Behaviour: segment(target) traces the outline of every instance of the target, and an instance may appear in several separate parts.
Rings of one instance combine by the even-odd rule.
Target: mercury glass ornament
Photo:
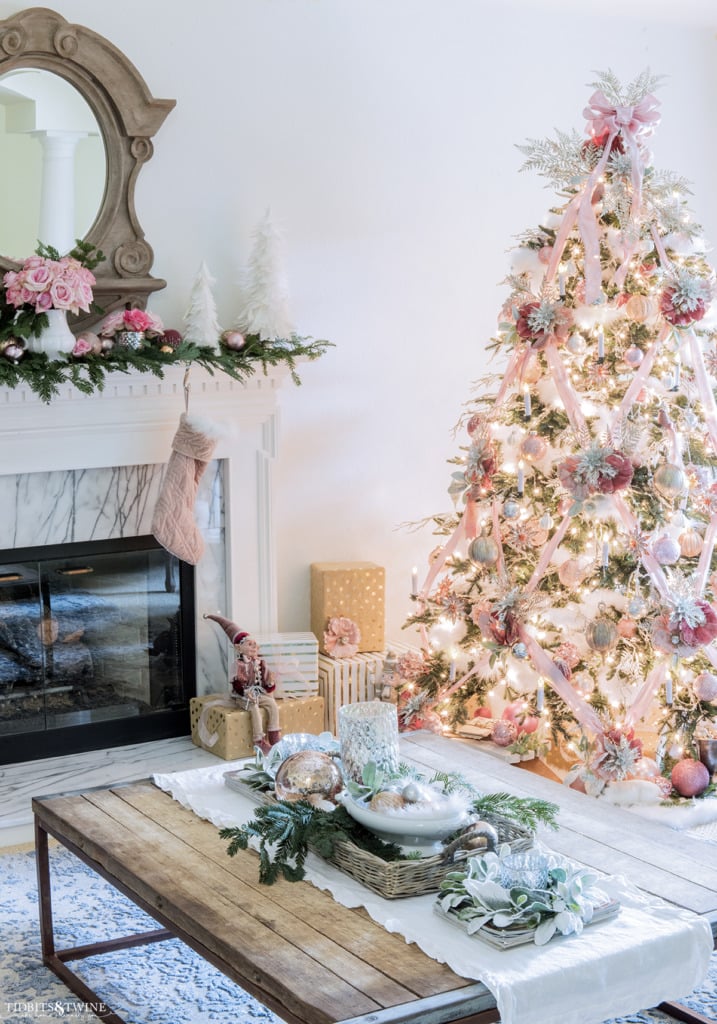
[[[567,349],[573,354],[578,355],[584,353],[586,349],[586,342],[584,337],[578,333],[573,333],[568,339],[566,345]]]
[[[524,660],[528,657],[528,653],[526,645],[522,642],[518,642],[512,646],[512,652],[513,656],[520,660]]]
[[[653,481],[655,487],[662,496],[670,500],[674,500],[685,492],[687,483],[685,473],[679,466],[668,463],[664,463],[654,472]]]
[[[569,558],[558,567],[558,577],[563,586],[570,588],[577,586],[585,579],[587,571],[583,562],[576,558]]]
[[[19,344],[13,343],[6,346],[2,352],[2,355],[11,362],[17,364],[23,357],[25,353],[25,349]]]
[[[694,680],[692,686],[694,694],[697,700],[711,702],[717,700],[717,677],[711,673],[706,671],[699,674]]]
[[[518,517],[520,513],[520,505],[513,500],[507,500],[503,506],[503,516],[507,519],[514,519]]]
[[[277,799],[292,802],[296,802],[313,798],[331,800],[344,788],[341,772],[332,758],[327,754],[313,750],[304,750],[291,755],[280,765],[275,778],[275,792]]]
[[[234,330],[224,331],[221,338],[226,347],[232,350],[239,350],[245,346],[245,337],[241,332]]]
[[[681,554],[680,546],[678,542],[668,535],[664,534],[655,541],[652,546],[653,553],[660,565],[674,565],[679,561]]]
[[[699,556],[703,546],[703,538],[695,529],[689,528],[679,535],[678,540],[680,551],[683,557],[692,558]]]
[[[485,566],[492,566],[498,561],[499,555],[499,549],[497,544],[493,538],[489,536],[479,536],[470,543],[468,550],[469,559],[476,565]]]
[[[544,515],[540,517],[539,522],[540,527],[545,530],[550,530],[553,524],[553,520],[551,515],[549,513],[545,513]]]
[[[600,654],[606,654],[616,645],[618,638],[618,632],[615,623],[610,619],[603,615],[590,622],[586,628],[586,640],[589,647],[594,651]]]
[[[521,377],[522,381],[529,384],[538,382],[542,375],[542,371],[539,360],[537,355],[531,355],[524,365],[522,371]]]
[[[717,770],[717,739],[711,738],[706,739],[699,739],[697,742],[700,762],[706,767],[711,777]]]
[[[137,351],[141,349],[143,345],[145,336],[143,331],[119,331],[115,336],[115,343],[118,347],[131,349]]]
[[[538,461],[544,456],[547,450],[547,444],[539,435],[533,434],[529,434],[522,442],[520,446],[521,455],[529,462]]]
[[[501,719],[494,724],[491,735],[492,740],[499,746],[507,747],[516,740],[518,733],[517,726],[511,721]]]
[[[627,610],[631,617],[638,619],[644,616],[647,610],[647,603],[641,594],[635,594],[630,600],[627,607]]]
[[[623,360],[630,367],[635,369],[639,367],[644,357],[643,351],[638,346],[631,346],[623,353]]]
[[[654,316],[657,311],[657,301],[652,297],[639,294],[634,294],[626,301],[624,308],[624,312],[627,318],[632,321],[638,323],[642,323]]]

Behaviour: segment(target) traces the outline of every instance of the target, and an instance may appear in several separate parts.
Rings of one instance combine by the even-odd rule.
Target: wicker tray
[[[453,863],[445,861],[441,855],[414,859],[387,861],[358,847],[349,841],[339,841],[334,844],[334,852],[329,861],[345,873],[354,878],[367,888],[386,899],[404,898],[437,892],[445,875],[457,866]],[[500,844],[508,844],[514,853],[532,848],[532,834],[526,829],[507,819],[497,815],[486,815],[485,819],[497,830]],[[225,783],[231,788],[256,802],[271,803],[274,795],[254,789],[241,779],[243,771],[232,771],[224,774]],[[474,851],[471,856],[480,855]]]

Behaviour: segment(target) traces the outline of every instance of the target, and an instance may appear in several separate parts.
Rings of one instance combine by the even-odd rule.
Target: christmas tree
[[[282,237],[272,222],[269,210],[256,228],[248,266],[246,283],[243,292],[243,303],[236,320],[236,328],[246,335],[257,335],[261,341],[289,340],[294,333],[289,312],[288,287],[283,267]]]
[[[407,625],[419,626],[422,652],[400,658],[399,716],[403,727],[490,732],[497,743],[541,750],[549,742],[574,764],[569,775],[593,793],[635,777],[650,781],[663,793],[671,792],[670,774],[676,761],[686,761],[678,792],[706,792],[710,774],[698,761],[697,738],[717,737],[717,586],[714,551],[717,534],[717,412],[710,373],[717,371],[715,333],[706,325],[714,275],[704,256],[697,225],[687,207],[688,186],[680,176],[653,168],[645,142],[659,122],[656,78],[646,71],[625,88],[609,71],[591,86],[585,135],[572,132],[522,146],[526,166],[549,178],[557,197],[547,221],[520,237],[492,351],[506,360],[504,373],[483,378],[459,422],[462,441],[450,485],[455,510],[432,519],[442,543],[431,554],[424,584],[414,587],[415,610]],[[643,750],[643,736],[654,736],[654,750]]]
[[[218,322],[216,307],[212,291],[212,286],[215,282],[203,260],[194,282],[190,295],[189,307],[184,315],[185,333],[185,340],[201,347],[208,346],[218,350],[221,328]]]

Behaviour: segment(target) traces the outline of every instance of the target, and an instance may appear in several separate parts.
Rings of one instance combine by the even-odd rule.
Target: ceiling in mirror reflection
[[[4,186],[0,193],[0,255],[20,260],[33,253],[39,240],[65,253],[73,247],[76,238],[84,238],[95,221],[103,201],[107,171],[105,147],[100,128],[90,106],[78,91],[63,78],[48,71],[28,68],[0,75],[0,160]]]

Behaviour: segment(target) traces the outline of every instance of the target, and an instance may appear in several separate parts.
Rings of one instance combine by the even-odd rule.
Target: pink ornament
[[[521,442],[520,449],[521,454],[527,461],[532,462],[540,460],[545,454],[547,450],[546,442],[538,435],[530,434]]]
[[[679,795],[685,797],[693,797],[698,795],[706,789],[710,782],[710,773],[704,764],[691,758],[685,758],[677,763],[673,768],[671,774],[672,785]]]
[[[587,574],[587,569],[583,562],[576,558],[569,558],[558,567],[558,577],[563,586],[570,588],[576,587],[582,583]]]
[[[495,723],[492,732],[492,739],[498,746],[507,747],[517,739],[518,733],[516,725],[511,721],[501,719]]]
[[[702,672],[693,680],[693,691],[695,696],[698,700],[711,702],[717,700],[717,677],[711,673],[707,672]]]
[[[477,708],[473,714],[473,717],[491,719],[492,717],[492,712],[490,708],[486,706],[482,706]]]
[[[234,350],[239,350],[244,347],[245,343],[244,335],[238,331],[227,331],[222,335],[222,339],[227,348]]]
[[[624,638],[633,638],[637,632],[637,625],[635,621],[627,617],[623,617],[618,621],[617,626],[618,634]]]

